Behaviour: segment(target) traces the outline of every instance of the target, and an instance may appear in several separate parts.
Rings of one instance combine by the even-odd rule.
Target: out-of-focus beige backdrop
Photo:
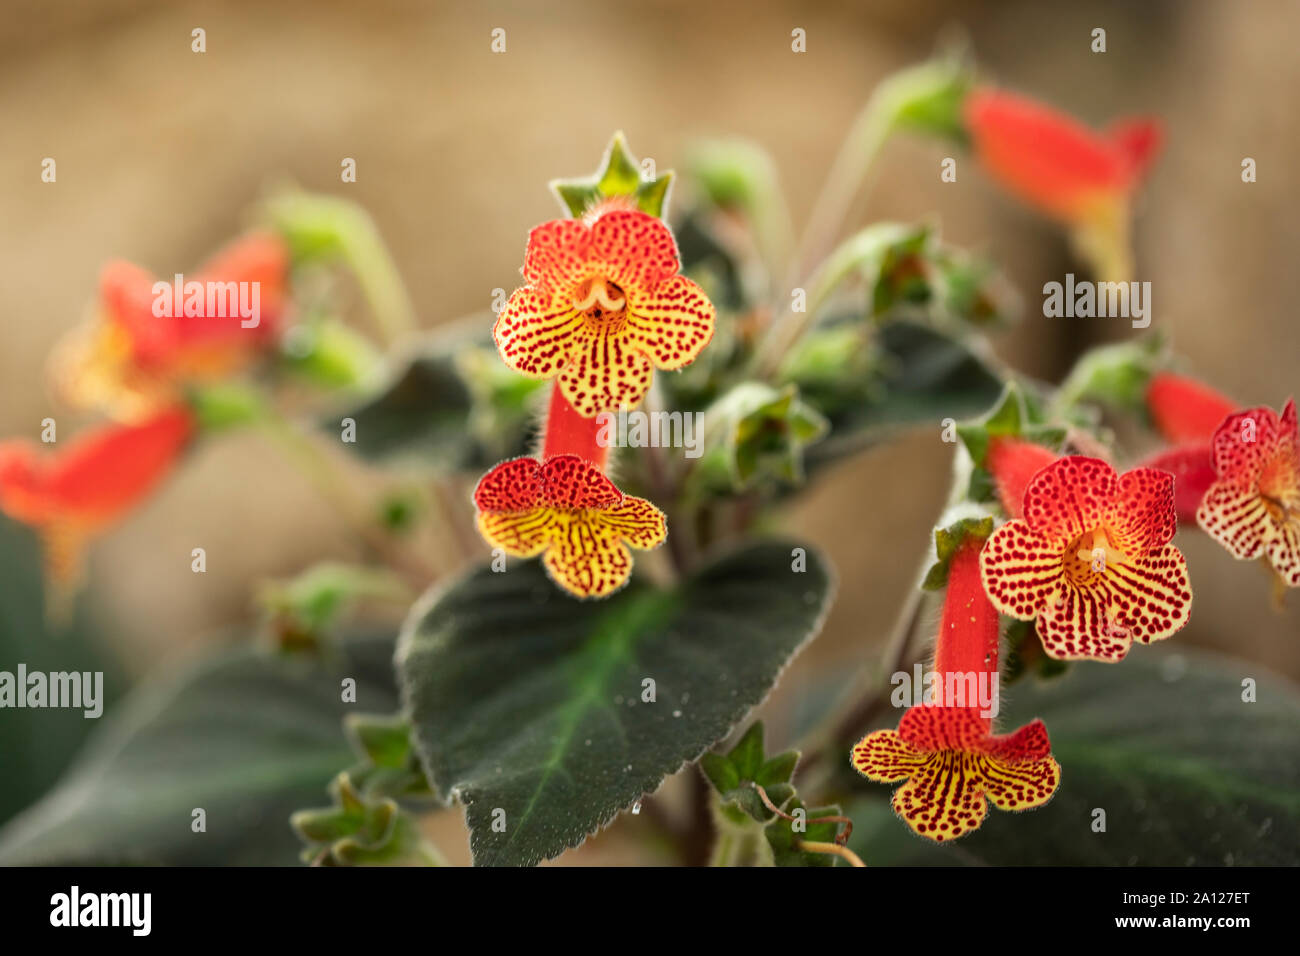
[[[125,256],[164,274],[188,269],[238,229],[243,209],[282,178],[364,203],[388,240],[426,327],[484,307],[493,288],[516,282],[527,228],[556,214],[546,180],[589,171],[613,129],[625,129],[634,151],[670,168],[697,134],[747,136],[774,154],[798,224],[802,222],[848,124],[879,78],[930,53],[945,30],[965,32],[987,77],[1045,98],[1099,126],[1122,113],[1155,112],[1167,122],[1167,144],[1144,193],[1137,230],[1139,278],[1152,281],[1154,321],[1207,379],[1244,402],[1278,405],[1300,385],[1294,310],[1300,288],[1294,158],[1300,146],[1299,4],[1288,2],[1043,3],[894,0],[873,3],[737,2],[214,3],[138,0],[14,6],[0,15],[0,434],[37,436],[41,417],[60,413],[43,386],[42,359],[58,337],[82,318],[104,259]],[[259,578],[351,553],[347,532],[309,486],[255,436],[211,441],[151,502],[95,547],[91,567],[96,608],[138,672],[181,655],[222,628],[253,621],[250,589]],[[843,585],[827,630],[785,681],[788,695],[815,669],[876,653],[945,495],[950,449],[927,432],[839,466],[793,513],[791,525],[831,553]],[[1031,373],[1057,378],[1085,345],[1133,334],[1122,321],[1043,319],[1040,286],[1072,268],[1060,231],[997,192],[971,164],[960,160],[958,184],[940,184],[937,164],[948,149],[930,141],[895,141],[884,155],[867,197],[869,218],[937,217],[948,240],[985,250],[1002,262],[1027,301],[1024,323],[997,341],[1002,355]],[[1192,531],[1181,533],[1198,591],[1191,626],[1174,640],[1216,647],[1300,675],[1300,594],[1281,617],[1268,608],[1268,580]],[[1243,156],[1258,160],[1259,182],[1245,186],[1239,176]],[[357,158],[358,183],[339,183],[340,158]],[[191,574],[188,553],[206,547],[210,573]],[[44,156],[57,158],[57,184],[39,182]],[[506,28],[508,53],[489,52],[492,28]],[[207,30],[207,53],[190,52],[190,29]],[[1108,52],[1090,52],[1090,31],[1107,29]],[[790,52],[792,28],[807,30],[807,53]]]

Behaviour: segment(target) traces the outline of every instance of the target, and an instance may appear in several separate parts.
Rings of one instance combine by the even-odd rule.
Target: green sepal
[[[699,764],[706,777],[718,792],[724,817],[735,824],[745,823],[745,817],[763,823],[773,818],[753,784],[762,786],[773,804],[780,808],[796,793],[790,781],[800,755],[798,751],[786,751],[769,758],[764,754],[764,726],[760,721],[753,723],[726,755],[713,752],[701,756]]]
[[[357,751],[371,763],[378,767],[401,768],[408,765],[412,756],[409,721],[402,715],[350,714],[343,720],[346,737]]]
[[[294,326],[283,338],[280,348],[284,367],[321,388],[363,388],[377,380],[383,369],[382,357],[368,339],[337,319],[322,318]]]
[[[970,515],[957,518],[947,525],[937,528],[934,533],[935,557],[923,580],[922,586],[923,590],[939,590],[946,586],[952,557],[966,541],[984,542],[993,532],[993,517],[989,515]]]
[[[415,823],[392,798],[370,796],[358,789],[348,772],[342,772],[332,781],[328,789],[334,802],[333,807],[295,812],[290,819],[291,826],[307,846],[302,853],[303,861],[322,866],[392,865],[439,865],[437,852],[423,840]]]
[[[876,100],[890,128],[941,136],[958,143],[966,143],[968,139],[963,113],[965,98],[975,80],[972,62],[960,51],[954,50],[898,72],[885,79],[877,89]]]
[[[1034,420],[1023,389],[1016,382],[1008,382],[998,401],[986,415],[976,420],[959,424],[955,430],[969,454],[975,468],[987,471],[986,459],[992,440],[999,437],[1019,438],[1059,452],[1067,433],[1065,428]]]
[[[923,318],[936,324],[985,326],[1009,320],[1019,314],[1020,300],[1000,272],[987,260],[942,242],[936,226],[926,223],[877,222],[843,241],[827,258],[810,282],[807,309],[817,315],[841,284],[852,278],[859,278],[865,291],[865,315],[878,322],[902,317]]]
[[[592,176],[570,179],[556,179],[549,186],[565,210],[574,218],[582,217],[591,207],[608,198],[624,196],[633,198],[636,208],[652,216],[663,217],[674,174],[670,169],[652,179],[644,179],[640,165],[628,149],[623,133],[619,131],[615,133],[606,149],[601,165]]]
[[[827,867],[836,865],[836,857],[828,854],[807,852],[799,849],[798,844],[804,841],[834,843],[840,826],[837,822],[807,823],[822,817],[841,815],[841,809],[837,806],[808,809],[796,796],[784,810],[792,816],[800,816],[796,811],[804,811],[804,832],[795,832],[796,821],[777,817],[763,828],[767,844],[771,851],[773,865],[781,867]]]
[[[331,634],[345,614],[361,600],[368,599],[396,604],[409,603],[412,595],[405,584],[390,572],[363,566],[326,562],[307,569],[292,579],[266,582],[261,586],[258,597],[277,643],[283,649],[314,647]]]
[[[822,414],[800,399],[797,387],[791,384],[779,389],[760,382],[743,382],[733,387],[708,409],[705,420],[705,446],[707,451],[692,479],[703,490],[717,492],[737,492],[747,490],[764,480],[790,486],[802,484],[804,477],[803,455],[805,447],[823,438],[829,432],[829,424]]]
[[[1062,383],[1056,395],[1056,406],[1064,416],[1070,414],[1080,402],[1096,402],[1121,411],[1143,416],[1147,415],[1145,397],[1152,375],[1168,365],[1168,351],[1163,336],[1152,334],[1137,340],[1101,346],[1085,352]]]
[[[266,421],[269,411],[269,406],[263,393],[254,387],[243,383],[221,383],[191,388],[187,394],[187,400],[193,411],[201,430],[210,433]]]
[[[355,752],[361,757],[361,762],[349,769],[348,773],[359,790],[372,797],[424,799],[434,796],[412,745],[410,724],[405,716],[399,713],[394,715],[360,714],[349,715],[344,721],[345,736]]]

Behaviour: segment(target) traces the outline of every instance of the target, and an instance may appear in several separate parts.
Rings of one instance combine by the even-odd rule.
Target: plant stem
[[[649,443],[643,450],[647,478],[654,504],[664,512],[668,525],[667,546],[672,565],[678,576],[685,576],[691,567],[694,550],[693,530],[677,506],[678,488],[662,455],[662,448]],[[645,401],[645,409],[649,415],[662,408],[658,383],[653,383]]]
[[[846,844],[851,835],[853,828],[852,820],[845,816],[837,815],[808,819],[803,822],[809,825],[823,823],[844,823],[844,830],[837,835],[834,842],[840,845]],[[779,817],[788,821],[793,821],[797,818],[784,812],[772,802],[764,787],[756,783],[752,784],[767,809]]]
[[[795,841],[795,848],[803,852],[821,853],[838,856],[849,862],[851,866],[865,868],[866,864],[852,851],[846,847],[838,844],[812,841]]]
[[[869,101],[860,113],[842,144],[812,211],[789,270],[786,287],[778,291],[774,311],[776,317],[758,344],[750,366],[760,377],[772,374],[782,358],[814,318],[813,304],[808,303],[805,312],[795,313],[787,300],[796,288],[806,288],[813,272],[830,251],[841,230],[862,183],[892,131],[893,123],[888,101],[877,96]]]
[[[744,842],[741,836],[732,827],[723,826],[719,830],[709,864],[710,867],[733,867],[737,865]]]

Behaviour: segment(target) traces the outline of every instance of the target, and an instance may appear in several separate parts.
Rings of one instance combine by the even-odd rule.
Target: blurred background
[[[931,54],[941,39],[964,35],[986,79],[1029,93],[1099,126],[1123,114],[1153,113],[1165,122],[1167,142],[1140,200],[1136,230],[1138,279],[1152,282],[1154,322],[1198,375],[1244,403],[1278,406],[1300,387],[1293,313],[1300,294],[1300,197],[1289,167],[1300,146],[1299,5],[1285,0],[1061,4],[919,0],[864,2],[667,2],[281,3],[141,1],[10,6],[0,16],[0,309],[0,435],[36,437],[47,414],[75,428],[46,390],[42,362],[57,339],[85,317],[103,261],[122,256],[164,275],[190,269],[240,228],[246,208],[282,180],[361,202],[387,240],[426,328],[484,308],[494,288],[515,286],[527,228],[558,213],[545,182],[590,171],[613,130],[624,129],[633,152],[671,169],[695,136],[751,138],[774,156],[797,225],[801,227],[848,125],[881,77]],[[349,535],[325,502],[256,435],[209,441],[150,502],[92,550],[90,600],[106,641],[135,677],[252,631],[256,582],[329,558],[355,558]],[[789,526],[826,549],[839,572],[841,591],[826,629],[786,676],[771,707],[798,698],[822,672],[878,653],[946,494],[952,448],[936,440],[937,427],[839,465],[789,514]],[[1133,335],[1126,321],[1047,319],[1041,315],[1041,284],[1078,268],[1059,229],[1005,196],[967,162],[955,185],[939,183],[938,160],[952,150],[935,141],[896,139],[884,152],[867,190],[864,219],[936,220],[946,241],[985,252],[1002,266],[1026,301],[1023,322],[994,341],[1002,357],[1032,375],[1057,380],[1086,346]],[[1192,531],[1178,537],[1193,568],[1197,607],[1179,642],[1213,647],[1300,678],[1300,594],[1281,615],[1271,610],[1267,577]],[[209,574],[190,573],[190,548],[207,548]],[[341,158],[357,159],[357,183],[339,183]],[[39,181],[44,156],[58,161],[57,184]],[[1258,183],[1241,183],[1240,161],[1257,159]],[[1107,53],[1090,52],[1090,30],[1107,29]],[[507,53],[490,53],[490,31],[506,29]],[[807,30],[807,53],[790,52],[792,28]],[[191,53],[191,29],[206,29],[207,53]]]

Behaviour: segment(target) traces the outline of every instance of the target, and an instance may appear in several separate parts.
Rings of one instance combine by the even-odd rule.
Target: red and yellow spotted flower
[[[492,469],[480,481],[474,493],[480,532],[489,543],[518,558],[544,554],[543,565],[557,584],[578,597],[605,597],[622,587],[631,575],[632,558],[627,546],[649,550],[663,544],[667,534],[664,515],[646,500],[624,495],[596,465],[573,454],[551,456],[544,462],[528,457],[506,461]]]
[[[1080,252],[1096,265],[1100,279],[1126,282],[1131,276],[1128,230],[1133,196],[1159,148],[1161,135],[1158,123],[1145,119],[1125,120],[1100,135],[1069,116],[1033,100],[994,89],[977,89],[970,94],[965,105],[966,123],[981,165],[1010,192],[1071,228]]]
[[[1200,526],[1239,559],[1266,558],[1281,580],[1290,587],[1300,587],[1300,441],[1295,400],[1287,401],[1280,415],[1267,407],[1246,409],[1230,415],[1213,434],[1212,453],[1215,480],[1202,500],[1196,516]]]
[[[181,386],[196,382],[212,382],[236,373],[276,340],[285,306],[289,258],[284,242],[272,234],[256,233],[241,238],[222,250],[193,276],[184,276],[179,299],[174,293],[175,279],[156,280],[147,270],[122,260],[108,263],[100,274],[99,317],[61,342],[52,359],[51,370],[57,391],[76,408],[102,407],[124,420],[137,420],[179,400]],[[257,316],[245,319],[238,306],[252,306],[256,295]],[[164,296],[155,293],[155,285],[169,286]]]
[[[1050,742],[1045,726],[1038,719],[1008,735],[993,736],[976,708],[924,705],[907,709],[896,730],[878,730],[868,735],[853,750],[853,764],[860,773],[878,782],[908,781],[893,794],[894,811],[918,834],[939,842],[955,839],[979,827],[987,813],[987,802],[1002,810],[1024,811],[1043,805],[1052,797],[1060,780],[1060,767],[1050,753]]]
[[[1052,797],[1060,781],[1060,767],[1051,755],[1047,729],[1038,719],[1008,735],[993,735],[991,711],[997,707],[994,699],[973,704],[964,688],[971,679],[996,695],[998,666],[998,613],[985,595],[980,578],[978,541],[968,539],[953,555],[934,664],[945,692],[940,701],[908,708],[895,730],[876,730],[856,745],[851,756],[854,767],[867,778],[884,783],[907,781],[893,793],[892,807],[915,832],[938,843],[955,839],[981,826],[989,801],[1002,810],[1023,811],[1043,805]]]
[[[78,576],[81,555],[86,541],[113,523],[151,491],[171,469],[196,429],[190,410],[176,406],[135,425],[110,425],[76,436],[68,445],[46,455],[32,442],[12,440],[0,443],[0,511],[39,530],[44,540],[48,573],[56,581],[68,583]]]
[[[495,323],[493,334],[502,358],[511,367],[532,378],[556,378],[566,398],[583,418],[636,405],[649,388],[654,367],[677,370],[691,363],[713,336],[715,313],[712,303],[695,283],[680,275],[677,248],[669,228],[659,218],[608,201],[583,219],[549,221],[531,230],[523,270],[526,285],[514,292]]]
[[[1107,462],[1095,458],[1068,456],[1053,462],[1034,476],[1024,492],[1024,518],[1007,522],[992,535],[981,553],[981,569],[985,588],[994,605],[1003,613],[1021,620],[1035,620],[1045,651],[1054,658],[1117,661],[1125,657],[1133,639],[1145,643],[1166,638],[1187,624],[1192,597],[1185,560],[1171,541],[1177,529],[1172,474],[1148,468],[1137,468],[1119,476]]]

